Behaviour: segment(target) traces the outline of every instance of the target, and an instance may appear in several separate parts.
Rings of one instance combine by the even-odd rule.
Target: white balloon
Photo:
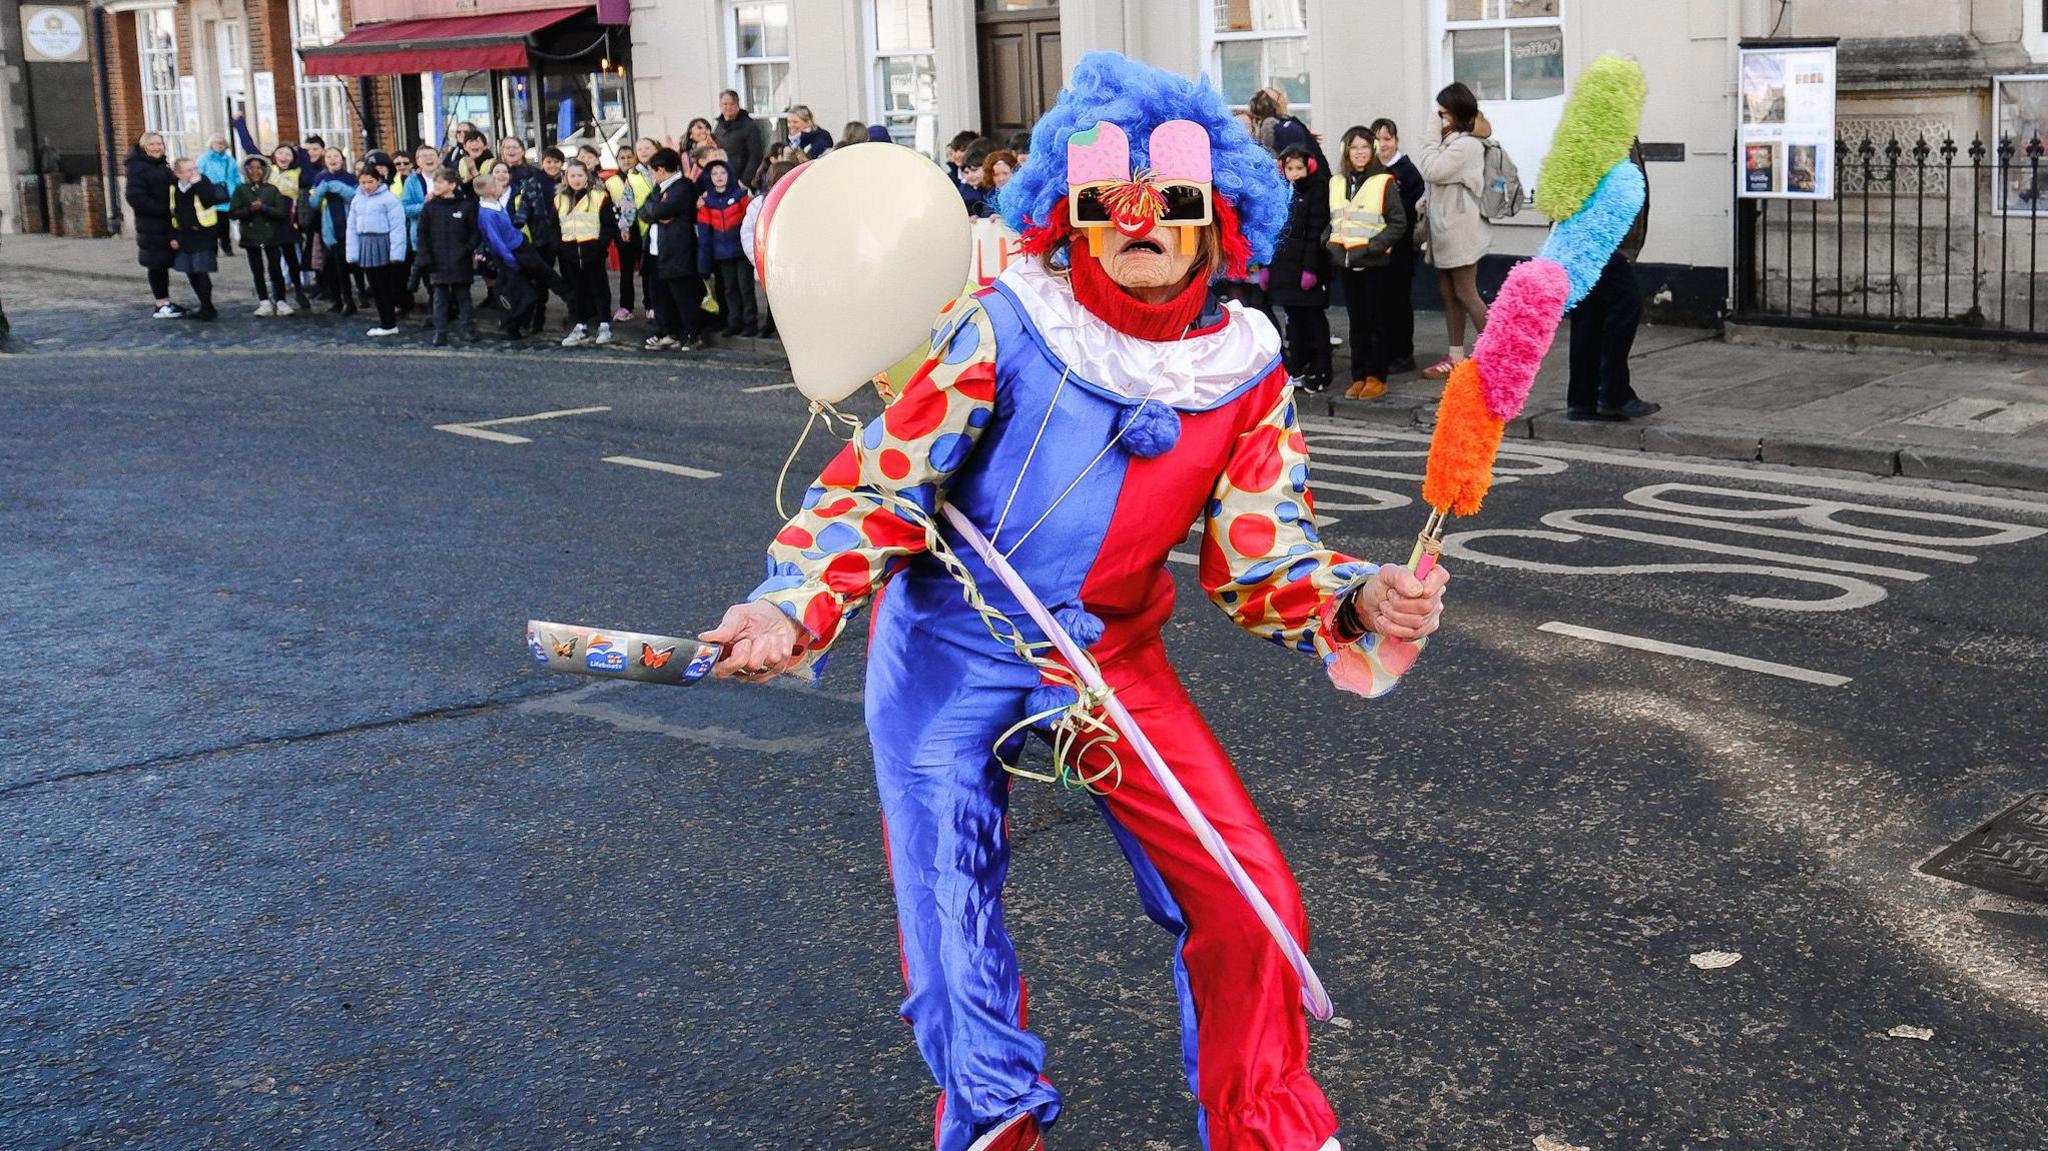
[[[756,248],[762,255],[760,277],[798,388],[807,397],[829,403],[844,399],[925,341],[937,312],[960,293],[971,250],[970,223],[960,194],[942,168],[910,148],[877,142],[843,147],[802,166],[776,187],[764,209]]]

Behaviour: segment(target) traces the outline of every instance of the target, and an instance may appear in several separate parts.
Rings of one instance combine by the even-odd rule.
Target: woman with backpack
[[[1441,139],[1425,146],[1418,166],[1427,185],[1425,211],[1429,260],[1438,270],[1439,287],[1444,302],[1449,349],[1444,358],[1421,373],[1428,379],[1445,379],[1466,356],[1464,332],[1466,319],[1471,318],[1476,334],[1484,328],[1488,311],[1477,287],[1477,264],[1490,248],[1491,226],[1481,205],[1485,187],[1486,142],[1492,132],[1471,89],[1457,81],[1444,88],[1436,97]]]

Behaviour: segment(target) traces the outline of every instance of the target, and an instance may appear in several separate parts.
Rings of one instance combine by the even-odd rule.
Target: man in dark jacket
[[[643,344],[649,351],[680,347],[699,351],[703,346],[700,315],[704,291],[697,260],[697,221],[698,187],[695,181],[683,177],[683,160],[673,148],[660,148],[648,161],[657,185],[654,192],[637,212],[640,219],[650,224],[647,256],[655,261],[659,290],[655,293],[656,333]]]
[[[124,196],[134,222],[139,264],[145,268],[155,304],[154,318],[171,319],[183,317],[186,311],[169,299],[169,275],[175,256],[172,246],[171,190],[177,182],[165,154],[165,141],[159,133],[145,133],[125,158],[126,186]]]
[[[1646,240],[1650,209],[1646,182],[1645,202],[1632,227],[1590,292],[1571,313],[1570,368],[1567,395],[1568,419],[1623,420],[1653,415],[1662,405],[1640,399],[1632,388],[1629,359],[1642,315],[1640,288],[1633,269]],[[1632,144],[1629,159],[1646,173],[1639,141]]]
[[[1389,342],[1387,367],[1390,373],[1406,373],[1416,370],[1413,339],[1414,320],[1413,289],[1417,259],[1416,235],[1421,230],[1418,206],[1428,187],[1414,162],[1402,152],[1397,123],[1381,117],[1370,125],[1381,162],[1396,179],[1405,215],[1412,225],[1409,240],[1393,251],[1386,278],[1389,318],[1386,330]]]
[[[416,262],[429,286],[435,347],[447,347],[450,312],[455,310],[464,340],[474,343],[477,339],[470,293],[476,251],[481,242],[477,198],[458,195],[459,174],[454,168],[443,168],[432,174],[431,193],[419,216],[416,243]]]
[[[766,128],[742,108],[736,91],[728,89],[719,94],[719,115],[713,126],[714,139],[726,156],[732,174],[738,182],[751,187],[765,152]]]

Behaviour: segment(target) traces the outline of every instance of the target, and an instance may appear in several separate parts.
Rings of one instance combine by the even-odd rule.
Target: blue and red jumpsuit
[[[991,288],[957,300],[940,315],[929,358],[896,400],[826,468],[769,550],[769,577],[751,596],[781,606],[807,632],[807,673],[866,599],[875,599],[865,695],[908,986],[902,1011],[940,1088],[937,1151],[963,1151],[980,1132],[1021,1111],[1051,1123],[1061,1098],[1043,1074],[1044,1046],[1026,1027],[1024,987],[1004,915],[1009,779],[992,752],[999,736],[1042,703],[1040,674],[987,632],[953,578],[925,553],[923,525],[875,495],[887,491],[929,512],[943,499],[966,513],[1079,641],[1304,948],[1308,925],[1297,887],[1275,839],[1166,659],[1159,634],[1175,602],[1167,561],[1199,520],[1204,527],[1199,574],[1209,597],[1249,631],[1321,658],[1341,684],[1359,657],[1331,623],[1336,597],[1374,567],[1323,548],[1313,527],[1306,447],[1277,354],[1212,403],[1178,409],[1178,442],[1149,458],[1131,449],[1140,399],[1088,378],[1089,364],[1062,364],[1010,283],[1015,268]],[[1173,934],[1186,1072],[1208,1151],[1315,1151],[1337,1132],[1337,1118],[1307,1068],[1308,1044],[1299,980],[1259,921],[1134,756],[1098,805],[1131,867],[1146,914]],[[1043,638],[1000,583],[948,528],[947,541],[972,571],[982,595],[1036,640]],[[1194,357],[1229,324],[1267,325],[1261,316],[1213,307],[1183,349]]]

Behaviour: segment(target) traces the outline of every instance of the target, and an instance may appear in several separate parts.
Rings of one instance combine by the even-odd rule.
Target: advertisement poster
[[[188,75],[178,77],[178,87],[181,104],[183,131],[189,132],[198,130],[200,119],[199,103],[196,77]]]
[[[252,137],[258,140],[272,139],[277,137],[279,129],[274,72],[260,71],[252,74],[253,99],[252,122],[249,126]]]
[[[1836,49],[1831,45],[1742,47],[1739,57],[1740,146],[1737,191],[1739,198],[1834,199],[1834,171]]]

